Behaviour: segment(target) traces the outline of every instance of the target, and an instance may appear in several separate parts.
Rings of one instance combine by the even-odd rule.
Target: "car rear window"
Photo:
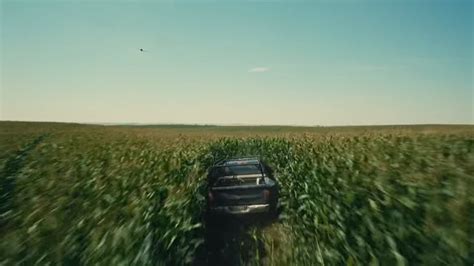
[[[213,170],[212,175],[214,177],[226,176],[241,175],[255,174],[259,174],[261,173],[260,166],[256,164],[249,164],[245,165],[240,165],[226,166],[218,167]]]

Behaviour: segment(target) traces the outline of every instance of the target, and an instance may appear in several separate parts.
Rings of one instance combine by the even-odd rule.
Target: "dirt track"
[[[266,228],[272,227],[277,221],[260,216],[250,216],[248,217],[217,217],[206,219],[206,227],[205,242],[199,251],[194,265],[259,265],[266,264],[268,254],[261,236]]]

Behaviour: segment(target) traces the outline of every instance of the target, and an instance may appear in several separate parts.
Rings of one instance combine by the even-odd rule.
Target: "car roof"
[[[228,166],[239,165],[256,164],[260,164],[260,159],[257,157],[240,157],[238,158],[233,158],[220,160],[214,165],[217,166]]]

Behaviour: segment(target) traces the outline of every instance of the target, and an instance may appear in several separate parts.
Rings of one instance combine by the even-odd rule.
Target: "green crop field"
[[[127,126],[108,126],[46,123],[0,122],[0,265],[58,265],[158,265],[209,264],[208,246],[210,229],[204,220],[206,181],[206,169],[218,158],[241,155],[260,155],[272,165],[281,187],[282,212],[278,220],[268,224],[251,224],[238,232],[222,248],[222,253],[233,259],[229,263],[244,265],[472,265],[474,259],[474,126],[305,127]]]

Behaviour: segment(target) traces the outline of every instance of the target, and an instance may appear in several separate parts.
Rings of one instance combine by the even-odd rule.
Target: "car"
[[[279,187],[271,168],[262,160],[258,157],[240,157],[238,158],[224,159],[217,162],[208,170],[208,193],[207,200],[208,212],[212,215],[227,215],[236,216],[251,214],[266,214],[271,216],[275,216],[277,211]]]

